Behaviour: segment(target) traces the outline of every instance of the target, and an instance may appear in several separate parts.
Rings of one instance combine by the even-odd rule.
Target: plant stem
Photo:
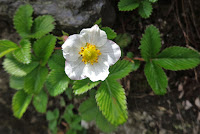
[[[56,47],[53,49],[57,50],[61,49],[61,47]]]
[[[136,57],[132,59],[136,60],[143,61],[145,60],[143,58]]]

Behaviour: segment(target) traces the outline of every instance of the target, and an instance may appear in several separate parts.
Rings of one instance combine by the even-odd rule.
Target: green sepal
[[[116,38],[117,35],[115,31],[109,27],[102,27],[101,29],[106,32],[107,36],[107,38],[111,40]]]

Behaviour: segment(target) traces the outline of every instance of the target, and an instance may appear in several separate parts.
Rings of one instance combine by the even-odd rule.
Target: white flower
[[[65,72],[71,80],[79,80],[84,79],[88,77],[92,82],[100,80],[104,81],[107,77],[109,73],[109,66],[110,66],[116,63],[119,59],[121,55],[121,51],[119,46],[114,42],[110,40],[107,39],[107,36],[105,32],[99,29],[98,25],[95,25],[91,28],[89,28],[81,30],[80,34],[76,34],[69,36],[63,45],[62,44],[63,55],[66,60],[65,65]]]

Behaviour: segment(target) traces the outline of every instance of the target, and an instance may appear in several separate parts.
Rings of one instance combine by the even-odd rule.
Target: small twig
[[[192,20],[194,21],[192,21],[196,31],[198,37],[200,40],[200,34],[198,30],[197,25],[195,19],[196,18],[194,12],[193,7],[191,3],[191,0],[189,0],[189,5],[191,10],[192,16]]]

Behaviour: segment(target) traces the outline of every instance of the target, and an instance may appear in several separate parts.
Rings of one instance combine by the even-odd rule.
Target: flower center
[[[90,63],[92,66],[93,64],[98,62],[98,58],[100,54],[101,56],[101,54],[100,50],[96,48],[96,46],[89,43],[88,44],[87,42],[85,47],[81,47],[81,51],[79,53],[82,57],[82,62],[86,63],[84,64]]]

